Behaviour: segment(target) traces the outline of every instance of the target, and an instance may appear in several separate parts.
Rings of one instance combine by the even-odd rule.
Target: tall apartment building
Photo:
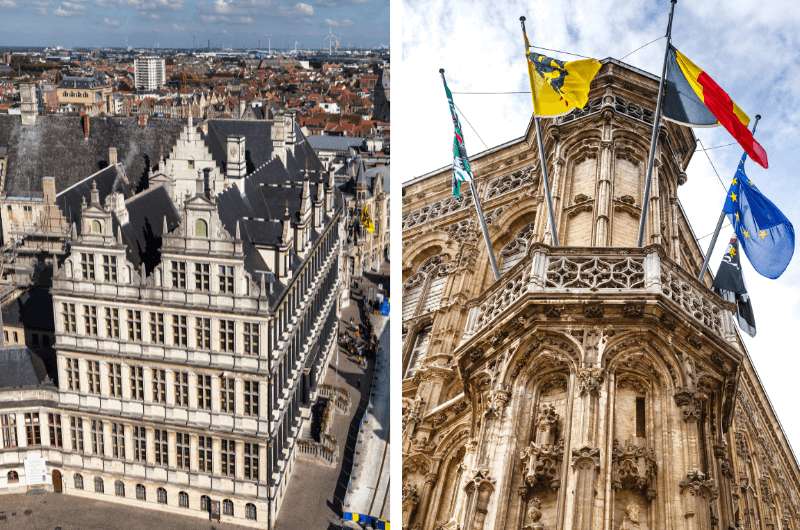
[[[734,308],[711,290],[711,273],[697,280],[703,256],[677,195],[697,142],[690,128],[664,122],[656,157],[644,247],[636,246],[647,159],[659,78],[608,58],[592,84],[587,107],[543,122],[543,138],[552,179],[553,211],[561,245],[553,247],[533,127],[520,138],[484,152],[470,160],[502,277],[494,280],[469,191],[459,200],[451,197],[449,167],[406,182],[403,191],[403,516],[402,527],[428,530],[573,529],[631,530],[794,529],[800,524],[800,468],[733,321]]]
[[[156,90],[165,84],[166,79],[165,68],[165,59],[155,56],[140,56],[135,58],[134,66],[135,88],[149,91]]]
[[[49,383],[23,351],[0,352],[0,362],[25,375],[26,389],[11,389],[0,377],[0,461],[4,466],[0,486],[42,484],[65,493],[204,517],[219,514],[221,520],[256,527],[272,528],[294,466],[298,437],[308,417],[336,341],[339,280],[341,199],[336,195],[332,172],[325,172],[289,114],[269,122],[214,122],[201,138],[190,118],[172,155],[185,161],[205,143],[212,157],[206,161],[226,170],[213,172],[197,161],[192,192],[176,184],[187,175],[149,174],[150,188],[127,199],[112,191],[103,202],[95,184],[82,204],[79,222],[73,227],[68,258],[54,271],[52,289],[58,371],[58,387]],[[249,170],[247,160],[258,161]]]

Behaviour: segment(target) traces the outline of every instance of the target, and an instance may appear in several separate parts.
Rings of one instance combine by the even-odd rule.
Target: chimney
[[[202,170],[197,170],[196,187],[196,196],[205,196],[205,178]]]
[[[244,136],[236,135],[229,135],[227,138],[227,150],[226,177],[235,181],[246,176],[247,169],[246,166],[246,140]]]
[[[81,115],[81,119],[84,137],[84,141],[87,142],[89,138],[90,134],[90,120],[88,115],[85,113]]]
[[[56,196],[55,178],[51,176],[47,176],[42,178],[42,182],[43,198],[44,204],[54,204]]]
[[[285,167],[287,165],[287,161],[285,145],[285,127],[282,115],[278,114],[273,121],[271,129],[271,136],[273,151],[273,158],[280,158]]]
[[[119,224],[123,226],[129,224],[129,214],[127,208],[125,204],[125,198],[123,194],[118,192],[113,192],[111,200],[113,208],[113,212]]]
[[[118,162],[117,150],[116,147],[109,147],[108,150],[108,162],[109,166],[113,166],[117,164]]]
[[[22,125],[29,126],[35,125],[38,113],[38,104],[36,90],[36,85],[32,83],[20,84],[21,109]]]

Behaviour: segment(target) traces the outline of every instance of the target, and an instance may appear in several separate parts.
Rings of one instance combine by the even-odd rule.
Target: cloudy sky
[[[518,16],[526,15],[532,44],[600,58],[610,56],[618,59],[665,33],[669,6],[668,0],[610,0],[533,1],[515,0],[447,2],[443,0],[402,0],[393,10],[393,157],[393,173],[406,180],[451,163],[452,126],[437,69],[444,66],[452,91],[479,92],[523,91],[529,89]],[[762,114],[757,136],[769,154],[770,170],[748,163],[748,174],[800,229],[800,168],[797,151],[800,114],[800,13],[793,0],[709,0],[677,3],[672,42],[713,77],[749,115]],[[745,263],[745,276],[754,305],[759,335],[744,339],[755,365],[794,448],[800,451],[800,409],[796,405],[800,352],[796,333],[800,319],[800,250],[782,277],[773,281],[762,278]],[[522,136],[531,116],[530,95],[455,95],[456,103],[489,147]],[[688,182],[679,189],[680,197],[698,237],[712,232],[726,193],[704,153],[697,152],[688,168]],[[631,65],[659,74],[665,45],[663,39],[623,59]],[[742,150],[734,146],[707,151],[727,186]],[[733,141],[722,128],[694,130],[706,147],[719,146]],[[462,118],[467,148],[473,155],[486,148]],[[715,271],[731,230],[724,230],[711,260]]]
[[[299,47],[316,48],[328,47],[325,37],[331,30],[343,46],[371,47],[389,44],[389,0],[73,0],[0,0],[0,46],[75,46],[191,47],[196,40],[198,46],[205,46],[210,38],[212,46],[239,47],[256,47],[259,43],[266,48],[270,39],[272,47],[291,48],[299,41]]]

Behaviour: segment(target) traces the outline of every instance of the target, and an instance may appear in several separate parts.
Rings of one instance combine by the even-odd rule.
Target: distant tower
[[[165,62],[163,58],[154,56],[140,56],[135,59],[134,65],[135,69],[135,85],[137,89],[152,90],[156,90],[165,84],[166,79],[165,70]]]

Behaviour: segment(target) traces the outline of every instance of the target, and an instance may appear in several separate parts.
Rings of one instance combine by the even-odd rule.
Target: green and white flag
[[[452,193],[455,198],[461,197],[460,187],[462,182],[469,182],[473,180],[472,171],[469,162],[464,143],[463,135],[453,100],[452,94],[443,75],[442,78],[449,106],[454,127],[453,152],[454,159],[453,164]]]

